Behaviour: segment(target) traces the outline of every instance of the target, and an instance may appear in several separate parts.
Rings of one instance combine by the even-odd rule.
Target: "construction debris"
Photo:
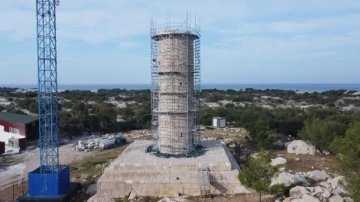
[[[88,152],[92,150],[92,149],[96,149],[100,148],[102,149],[106,149],[120,145],[126,143],[126,139],[122,136],[121,135],[109,134],[105,134],[107,135],[99,136],[91,135],[90,137],[86,137],[85,140],[79,140],[78,143],[72,150],[78,152],[83,152],[81,151]]]

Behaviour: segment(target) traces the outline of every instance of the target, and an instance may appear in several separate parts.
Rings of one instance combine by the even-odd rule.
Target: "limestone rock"
[[[320,200],[312,196],[306,194],[301,197],[303,198],[298,199],[294,199],[290,201],[292,202],[320,202]]]
[[[315,187],[306,187],[307,190],[311,193],[315,192]]]
[[[287,145],[287,151],[288,153],[301,154],[307,154],[314,155],[315,153],[315,147],[301,140],[295,140],[291,142]]]
[[[322,197],[324,198],[328,198],[332,195],[331,194],[328,190],[324,190],[323,194],[322,192]]]
[[[85,193],[87,195],[92,195],[96,194],[97,188],[96,184],[91,184],[87,189]]]
[[[345,202],[353,202],[355,201],[351,198],[349,197],[345,197],[343,198]]]
[[[317,181],[322,181],[327,179],[331,177],[327,174],[327,172],[323,170],[322,171],[316,170],[313,171],[311,171],[306,174],[308,178],[309,178],[314,181],[319,182]]]
[[[320,182],[320,186],[321,186],[329,190],[330,189],[332,189],[332,187],[330,183],[326,182]]]
[[[283,184],[288,187],[289,186],[295,184],[309,185],[308,181],[306,179],[303,175],[299,174],[293,174],[286,172],[281,172],[278,176],[273,178],[271,184],[271,186],[277,184]]]
[[[336,195],[342,195],[347,194],[347,192],[343,187],[339,186],[333,190],[332,193]]]
[[[274,159],[271,159],[271,164],[272,166],[283,165],[287,163],[287,160],[285,158],[281,157],[278,157]]]
[[[294,187],[290,189],[290,193],[289,196],[293,198],[301,198],[301,196],[302,196],[309,193],[307,189],[306,191],[306,188],[301,186],[298,186]]]
[[[345,179],[344,178],[343,176],[337,176],[337,177],[330,179],[329,178],[327,182],[331,184],[332,188],[333,189],[337,188],[339,186],[339,182]]]
[[[328,150],[324,150],[322,151],[324,155],[330,155],[330,151]]]
[[[321,201],[316,198],[312,196],[308,195],[303,195],[302,199],[307,202],[319,202]]]
[[[131,200],[135,199],[136,198],[136,194],[133,190],[130,194],[128,199]]]
[[[329,202],[343,202],[344,200],[342,197],[338,195],[335,195],[329,198]]]
[[[320,194],[324,191],[323,190],[320,186],[316,186],[312,194],[314,196],[318,194]]]

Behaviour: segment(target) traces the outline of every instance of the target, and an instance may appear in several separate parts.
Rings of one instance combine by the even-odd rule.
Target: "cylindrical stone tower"
[[[194,85],[196,74],[197,65],[195,54],[196,47],[194,42],[199,39],[199,35],[188,30],[181,30],[166,29],[152,36],[152,40],[157,42],[157,57],[152,59],[157,65],[156,72],[152,71],[156,76],[157,88],[153,90],[153,124],[153,129],[156,128],[157,137],[156,146],[159,152],[173,155],[190,154],[194,149],[194,136],[197,131],[198,126],[197,122],[198,108],[197,90]],[[158,119],[154,121],[154,116]]]

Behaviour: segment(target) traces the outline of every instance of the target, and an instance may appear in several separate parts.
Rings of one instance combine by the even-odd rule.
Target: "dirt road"
[[[20,181],[22,179],[27,178],[27,174],[32,171],[39,167],[39,148],[37,148],[32,150],[23,152],[19,154],[10,156],[6,156],[2,157],[4,165],[9,164],[12,166],[4,167],[0,167],[0,189],[2,189],[8,185],[9,185],[16,181]],[[77,141],[75,140],[70,143],[62,146],[59,148],[60,158],[60,164],[69,164],[75,161],[78,161],[87,156],[91,156],[92,152],[75,152],[71,150],[72,146]]]

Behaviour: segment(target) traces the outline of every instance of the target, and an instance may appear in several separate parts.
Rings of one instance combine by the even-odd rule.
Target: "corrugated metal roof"
[[[25,124],[33,122],[38,120],[38,117],[36,116],[32,116],[28,115],[18,114],[6,112],[0,112],[0,120],[8,121],[9,122],[21,124]]]

